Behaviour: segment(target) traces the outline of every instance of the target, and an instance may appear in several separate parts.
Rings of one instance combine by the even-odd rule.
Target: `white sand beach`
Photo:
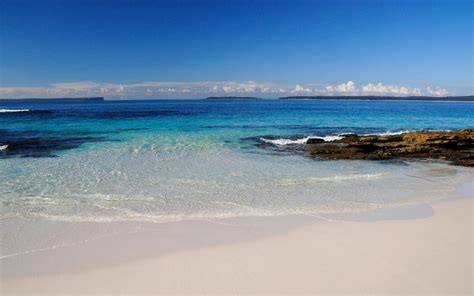
[[[265,218],[247,218],[218,221],[197,221],[176,223],[136,225],[125,231],[113,232],[116,228],[127,229],[124,225],[106,224],[108,228],[92,227],[85,232],[75,231],[76,239],[95,228],[95,232],[104,234],[93,239],[5,258],[1,260],[2,268],[1,295],[48,295],[149,294],[313,294],[328,295],[341,294],[382,295],[390,294],[431,295],[473,295],[473,200],[468,198],[433,203],[431,214],[421,210],[419,217],[392,217],[346,221],[297,216]],[[69,227],[66,232],[75,230]]]

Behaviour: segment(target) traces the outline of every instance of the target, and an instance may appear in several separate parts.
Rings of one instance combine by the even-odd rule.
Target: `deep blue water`
[[[412,102],[335,100],[233,100],[217,101],[195,100],[177,100],[161,101],[111,101],[88,103],[38,103],[0,102],[0,109],[13,110],[31,110],[27,112],[0,112],[0,145],[9,145],[10,148],[0,153],[0,157],[19,156],[50,156],[59,155],[61,151],[78,148],[87,143],[94,147],[107,144],[112,141],[125,141],[143,134],[175,134],[186,133],[193,140],[193,132],[197,137],[205,135],[206,139],[216,144],[247,142],[253,138],[266,137],[272,138],[285,137],[323,136],[349,132],[360,133],[375,133],[422,129],[456,129],[474,126],[474,104],[453,102]]]

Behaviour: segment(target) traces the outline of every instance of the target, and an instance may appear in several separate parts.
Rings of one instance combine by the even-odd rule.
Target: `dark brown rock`
[[[325,141],[323,139],[319,138],[309,138],[306,143],[307,144],[313,144],[324,143]]]
[[[368,159],[377,160],[399,158],[411,158],[444,159],[456,165],[474,166],[474,129],[465,129],[454,131],[425,131],[409,132],[398,135],[376,135],[364,136],[350,135],[340,140],[334,141],[329,144],[313,143],[308,142],[307,149],[308,153],[313,156],[330,159]]]

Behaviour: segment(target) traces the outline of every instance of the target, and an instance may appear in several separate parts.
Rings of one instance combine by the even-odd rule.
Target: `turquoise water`
[[[408,130],[430,129],[443,130],[474,127],[474,104],[453,102],[342,101],[280,100],[246,100],[238,101],[175,100],[171,101],[111,101],[91,103],[75,103],[53,102],[36,103],[0,102],[0,218],[21,216],[71,221],[168,221],[246,216],[272,216],[276,215],[357,212],[386,207],[423,203],[451,196],[458,185],[472,179],[472,169],[430,161],[384,161],[329,161],[310,159],[300,151],[307,137],[321,137],[328,140],[348,132],[361,134],[390,133]]]

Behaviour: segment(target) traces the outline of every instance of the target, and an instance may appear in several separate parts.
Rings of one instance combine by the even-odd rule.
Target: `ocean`
[[[472,182],[473,169],[429,160],[409,161],[402,160],[380,161],[324,160],[309,158],[301,149],[308,137],[320,137],[330,142],[345,133],[369,134],[394,133],[410,130],[447,130],[474,127],[474,103],[467,102],[321,100],[141,100],[90,102],[45,101],[41,102],[0,102],[0,219],[20,217],[65,221],[146,221],[159,222],[253,216],[275,216],[299,214],[323,214],[356,213],[430,202],[460,195],[458,188],[467,182]]]

